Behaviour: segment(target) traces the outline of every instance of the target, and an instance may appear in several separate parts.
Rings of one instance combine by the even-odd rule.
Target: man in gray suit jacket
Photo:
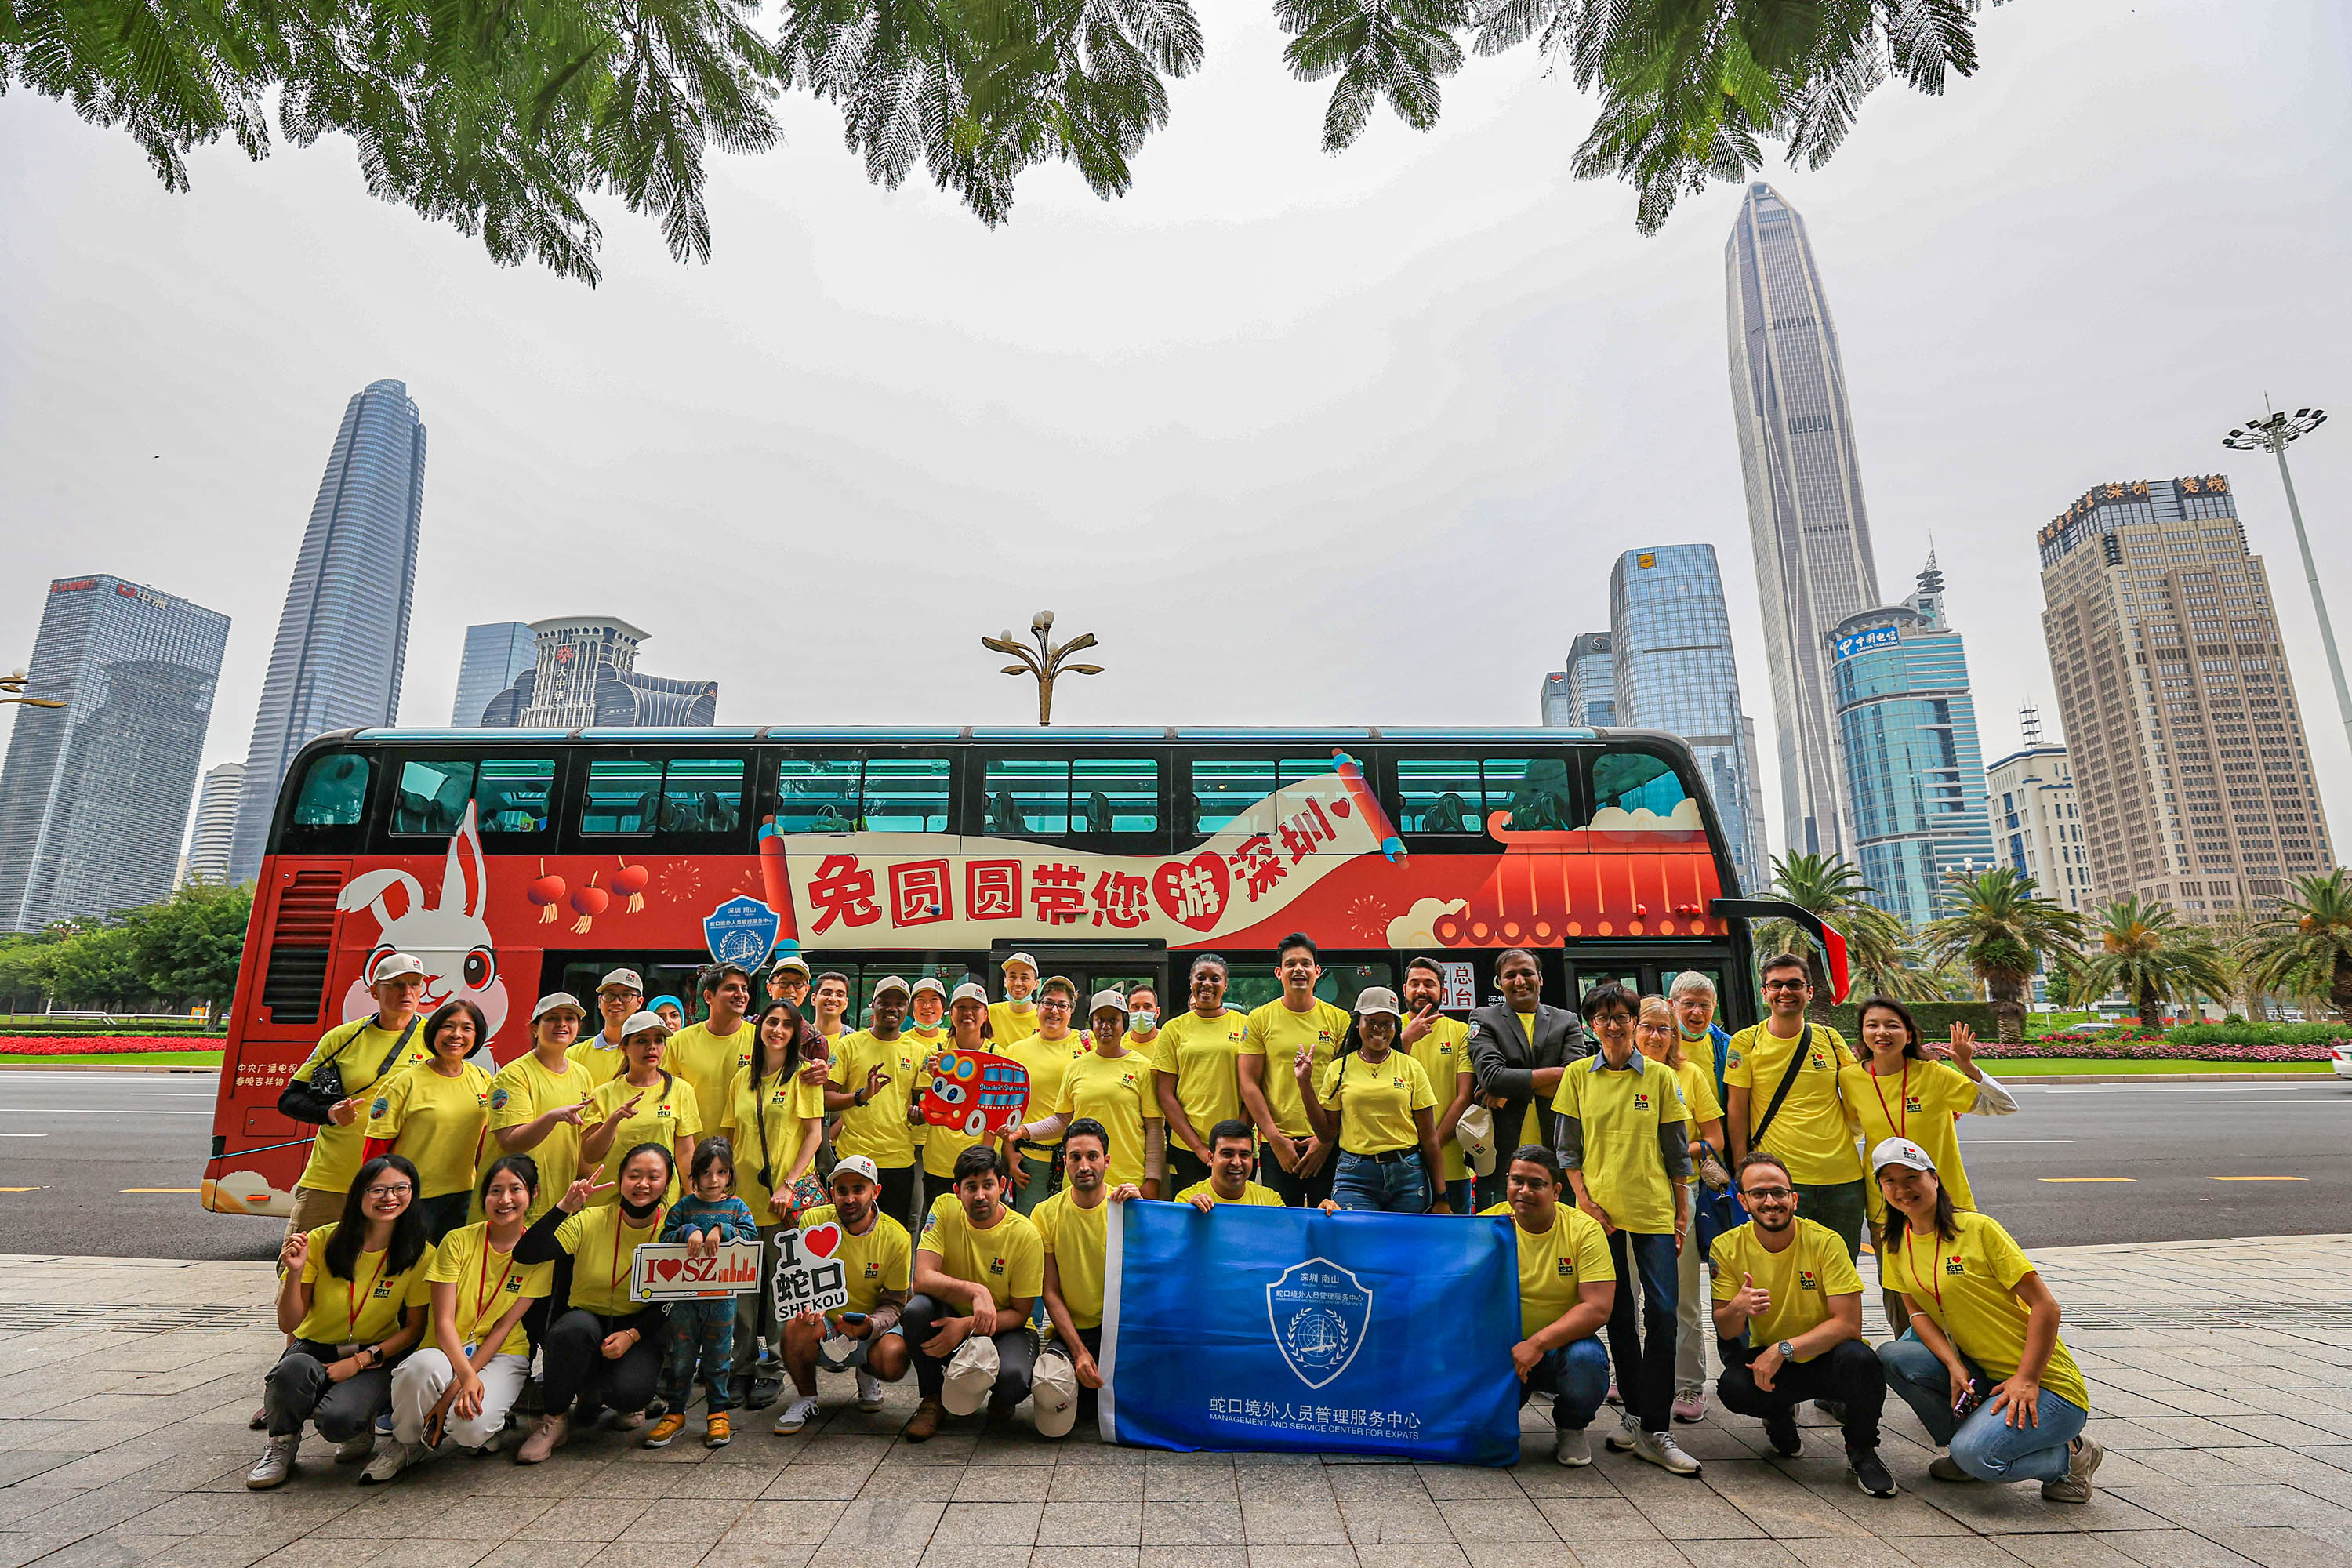
[[[1473,1212],[1502,1200],[1503,1177],[1509,1152],[1528,1142],[1554,1145],[1555,1120],[1549,1110],[1566,1067],[1595,1050],[1576,1012],[1540,1004],[1541,971],[1534,955],[1525,949],[1509,949],[1499,955],[1495,978],[1505,1000],[1471,1013],[1468,1046],[1477,1094],[1494,1110],[1494,1145],[1498,1154],[1496,1174],[1480,1183]],[[1533,1016],[1532,1039],[1520,1019]],[[1532,1101],[1537,1114],[1527,1115]]]

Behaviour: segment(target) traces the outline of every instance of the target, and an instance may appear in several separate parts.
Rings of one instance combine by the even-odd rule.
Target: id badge
[[[479,1346],[479,1341],[475,1341],[465,1343],[462,1348],[462,1352],[465,1358],[470,1362],[478,1353]]]

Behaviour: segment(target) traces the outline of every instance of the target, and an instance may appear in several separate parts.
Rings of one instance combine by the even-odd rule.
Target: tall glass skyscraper
[[[488,704],[527,669],[534,668],[537,658],[537,638],[529,624],[509,622],[471,626],[467,629],[451,720],[452,727],[480,727]]]
[[[188,877],[218,884],[226,882],[237,812],[241,797],[244,763],[232,762],[220,763],[205,772],[198,795],[186,859]]]
[[[258,869],[281,777],[298,749],[320,734],[348,727],[391,725],[397,718],[420,531],[426,439],[418,409],[401,381],[383,379],[353,396],[347,405],[296,561],[252,733],[229,870],[233,883],[252,879]]]
[[[1618,717],[1611,634],[1604,631],[1580,634],[1572,641],[1566,666],[1570,725],[1605,728],[1623,721]]]
[[[1730,379],[1759,591],[1778,735],[1785,840],[1792,851],[1844,852],[1845,820],[1825,635],[1847,616],[1878,603],[1878,588],[1836,333],[1801,218],[1765,183],[1751,184],[1726,249]]]
[[[228,626],[229,617],[110,574],[52,581],[30,665],[26,695],[63,701],[62,709],[18,708],[0,784],[0,931],[34,931],[60,920],[99,917],[164,898],[173,886]]]
[[[1615,563],[1611,580],[1612,648],[1617,722],[1626,726],[1666,731],[1689,742],[1706,777],[1744,889],[1752,893],[1770,884],[1771,873],[1757,787],[1752,726],[1741,712],[1738,678],[1718,564],[1713,547],[1702,542],[1626,552]]]
[[[1942,601],[1943,581],[1932,553],[1914,595],[1903,604],[1858,612],[1833,627],[1830,653],[1858,867],[1876,905],[1916,927],[1945,911],[1950,899],[1945,879],[1952,871],[1980,872],[1997,863],[1985,795],[1986,782],[1961,637],[1945,623]]]

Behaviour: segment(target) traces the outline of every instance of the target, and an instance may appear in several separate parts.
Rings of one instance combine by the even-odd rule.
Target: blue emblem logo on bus
[[[703,918],[702,924],[708,949],[715,962],[734,963],[751,970],[761,965],[772,949],[782,923],[779,915],[763,902],[740,894],[723,902]]]
[[[1270,1321],[1276,1344],[1289,1368],[1311,1389],[1320,1389],[1338,1378],[1356,1357],[1369,1323],[1373,1293],[1352,1271],[1318,1257],[1290,1268],[1265,1288]]]

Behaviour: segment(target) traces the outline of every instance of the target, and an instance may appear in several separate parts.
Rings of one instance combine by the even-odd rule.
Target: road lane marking
[[[198,1098],[212,1099],[215,1096],[186,1091],[131,1091],[131,1098]]]
[[[2096,1177],[2038,1178],[2042,1182],[2053,1184],[2067,1184],[2120,1183],[2132,1183],[2137,1179],[2118,1176],[2095,1176]]]
[[[2225,1182],[2303,1182],[2308,1178],[2288,1175],[2236,1175],[2231,1176],[2214,1175],[2206,1179]]]
[[[186,1110],[110,1108],[51,1108],[0,1107],[0,1114],[31,1114],[35,1115],[70,1114],[207,1116],[214,1114],[209,1110]]]
[[[2185,1105],[2284,1105],[2309,1108],[2332,1108],[2341,1105],[2352,1105],[2352,1100],[2337,1101],[2299,1101],[2288,1100],[2183,1100],[2177,1102]]]
[[[124,1194],[200,1194],[201,1188],[159,1187],[141,1187],[121,1190]]]
[[[37,1186],[0,1186],[0,1193],[28,1193],[44,1189]]]
[[[0,1137],[21,1137],[31,1138],[45,1137],[49,1134],[43,1132],[0,1131]]]
[[[1989,1144],[2072,1144],[2079,1141],[2074,1139],[1971,1139],[1959,1141],[1963,1147]]]

